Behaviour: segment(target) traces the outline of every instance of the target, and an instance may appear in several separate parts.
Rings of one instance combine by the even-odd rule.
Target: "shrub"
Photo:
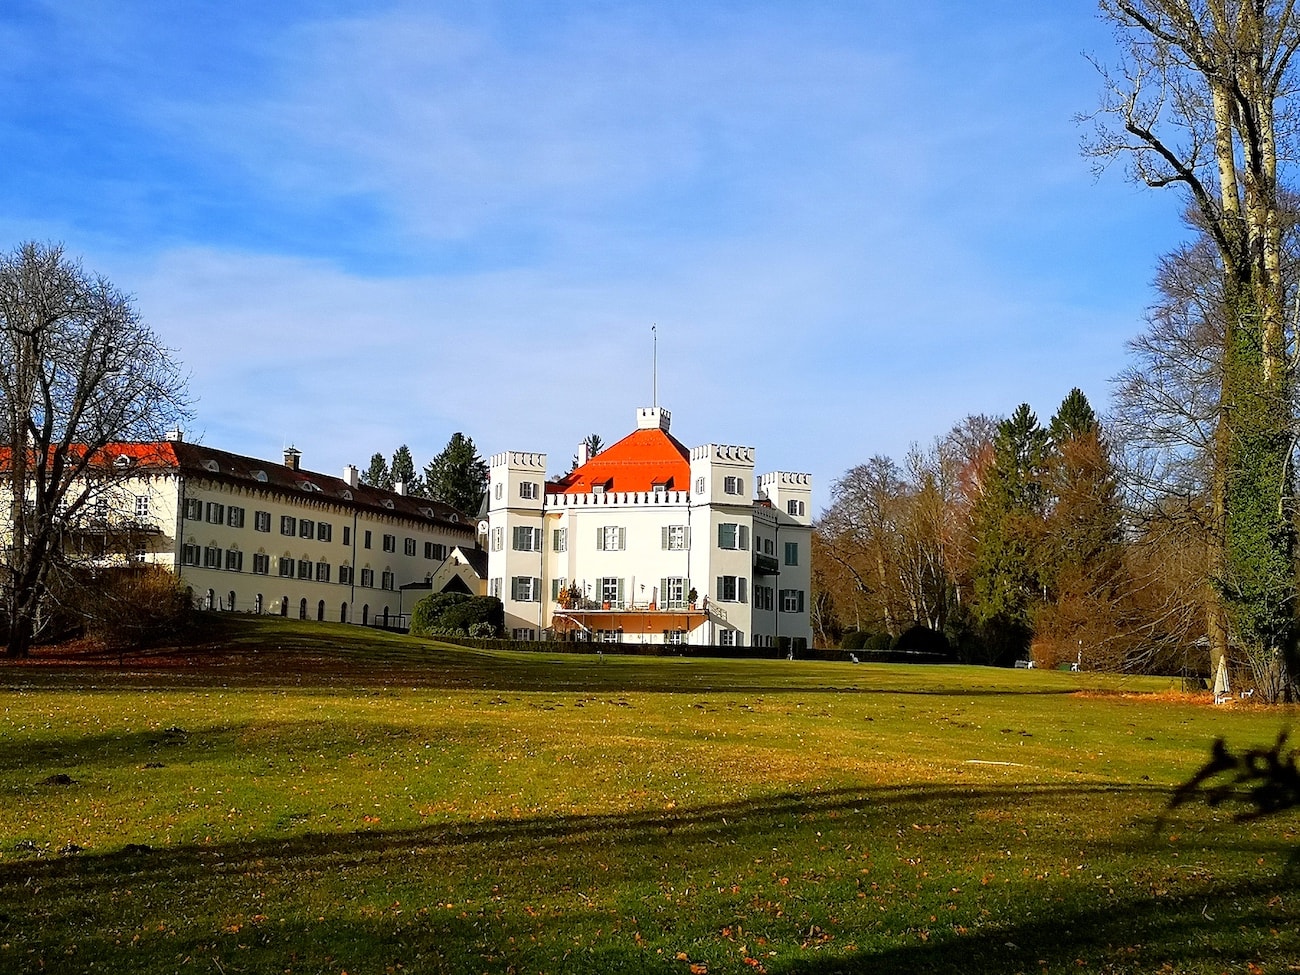
[[[887,633],[878,633],[874,634],[868,634],[861,648],[867,651],[881,652],[889,650],[893,642],[893,638]]]
[[[452,607],[475,598],[468,594],[455,592],[442,592],[427,596],[418,601],[412,609],[410,631],[414,635],[427,635],[435,630],[444,628],[440,618]]]
[[[440,620],[442,627],[450,629],[460,629],[468,632],[470,628],[478,624],[488,624],[499,630],[504,627],[504,609],[501,600],[494,597],[471,597],[469,600],[457,603],[444,612]]]
[[[498,632],[504,627],[504,611],[502,602],[494,597],[471,596],[463,593],[439,593],[421,599],[412,610],[410,632],[414,635],[426,635],[445,634],[462,636],[472,632],[474,627],[485,625]]]
[[[83,618],[87,635],[110,648],[120,650],[141,648],[181,635],[192,619],[192,604],[176,575],[161,566],[146,565],[108,571],[88,580],[83,590],[79,608]]]
[[[947,655],[952,651],[948,639],[940,632],[920,624],[916,624],[903,632],[893,643],[892,650],[902,652],[920,652]]]
[[[851,630],[844,633],[841,640],[840,645],[842,649],[850,651],[860,650],[864,648],[868,639],[873,636],[869,631]]]

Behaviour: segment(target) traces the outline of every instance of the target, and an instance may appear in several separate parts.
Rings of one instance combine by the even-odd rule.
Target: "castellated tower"
[[[768,500],[774,508],[785,514],[793,523],[806,526],[811,526],[811,476],[803,473],[773,472],[762,475],[758,482],[758,494]]]
[[[546,485],[546,453],[506,451],[490,457],[489,504],[487,545],[489,558],[489,594],[501,599],[504,605],[506,633],[536,640],[545,626],[542,596],[544,552],[543,510]]]

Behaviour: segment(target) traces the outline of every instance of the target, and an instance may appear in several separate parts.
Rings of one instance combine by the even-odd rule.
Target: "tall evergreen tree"
[[[985,473],[974,512],[975,563],[973,569],[973,611],[984,628],[989,649],[996,660],[1026,652],[1032,632],[1032,614],[1042,595],[1038,569],[1038,549],[1042,535],[1045,506],[1044,475],[1049,437],[1028,405],[1022,403],[1010,417],[999,424],[994,441],[992,461]]]
[[[416,474],[413,458],[407,444],[402,444],[394,453],[389,468],[389,475],[393,484],[403,484],[405,493],[410,496],[419,497],[424,495],[424,487],[422,479]]]
[[[1070,652],[1119,635],[1124,628],[1119,618],[1124,571],[1122,521],[1117,477],[1099,421],[1083,393],[1076,388],[1068,395],[1049,425],[1051,445],[1044,476],[1047,506],[1038,567],[1040,586],[1049,604],[1036,620],[1036,634]]]
[[[361,475],[361,483],[385,490],[392,490],[393,482],[389,467],[382,453],[376,452],[372,457],[368,469]]]
[[[447,445],[426,467],[424,474],[425,489],[429,497],[442,501],[468,515],[477,515],[485,494],[489,475],[488,465],[477,453],[473,440],[459,432],[452,435]]]

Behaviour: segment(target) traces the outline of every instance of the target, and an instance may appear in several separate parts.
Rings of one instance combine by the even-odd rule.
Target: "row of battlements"
[[[547,493],[545,505],[549,508],[577,508],[619,505],[673,506],[688,504],[690,500],[690,493],[686,491],[660,491],[656,492],[618,492],[559,494]]]

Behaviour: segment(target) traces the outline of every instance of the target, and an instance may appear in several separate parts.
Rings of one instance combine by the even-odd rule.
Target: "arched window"
[[[368,625],[369,617],[369,609],[368,604],[363,604],[361,624],[362,626]]]
[[[280,602],[280,615],[287,618],[288,614],[288,596],[283,596]]]
[[[209,588],[206,593],[204,609],[211,610],[214,608],[215,600],[215,593],[213,589]]]
[[[228,609],[233,612],[235,610],[236,602],[236,594],[233,590],[228,593]]]
[[[325,600],[319,600],[317,608],[317,621],[323,622],[325,618]]]
[[[263,611],[263,594],[257,593],[255,597],[254,606],[254,613],[257,615],[261,615]]]
[[[307,613],[307,607],[308,605],[307,600],[304,596],[300,601],[299,610],[299,620],[305,620],[308,618]]]
[[[340,623],[348,623],[348,605],[346,601],[342,603],[340,613]]]

